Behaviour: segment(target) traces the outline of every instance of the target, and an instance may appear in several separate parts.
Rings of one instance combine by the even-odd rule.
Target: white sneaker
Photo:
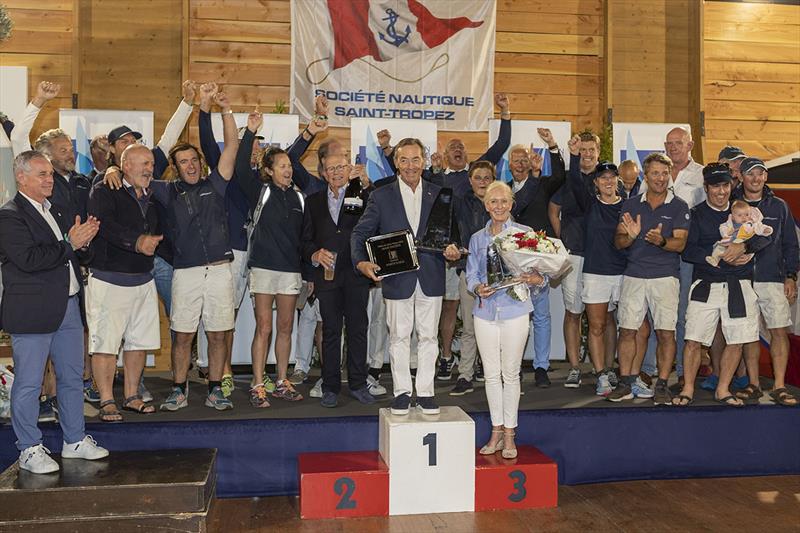
[[[97,445],[97,443],[90,435],[86,435],[83,440],[76,443],[69,444],[65,442],[63,443],[62,458],[76,459],[96,460],[109,456],[109,451],[106,449]]]
[[[318,379],[318,380],[310,391],[309,395],[313,398],[322,398],[322,378]]]
[[[381,396],[387,394],[387,389],[380,384],[372,375],[368,375],[367,378],[368,392],[373,396]]]
[[[57,462],[52,459],[49,455],[50,451],[41,444],[35,446],[29,447],[20,452],[19,463],[20,468],[36,474],[45,474],[58,471],[60,467]]]

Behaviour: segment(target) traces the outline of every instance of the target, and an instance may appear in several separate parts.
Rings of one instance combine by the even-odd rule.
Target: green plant
[[[10,37],[12,30],[14,24],[8,13],[7,6],[0,4],[0,43],[6,40]]]
[[[284,114],[288,113],[288,108],[285,101],[279,99],[279,100],[276,101],[274,106],[273,113],[278,114]]]

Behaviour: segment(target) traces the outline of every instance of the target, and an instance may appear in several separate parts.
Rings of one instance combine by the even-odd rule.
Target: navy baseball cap
[[[599,176],[603,173],[609,171],[613,172],[614,176],[619,176],[618,167],[612,162],[607,161],[603,161],[598,163],[595,169],[595,177]]]
[[[108,142],[112,145],[118,140],[125,135],[129,134],[133,134],[134,138],[138,140],[142,138],[142,134],[139,132],[131,130],[128,126],[123,125],[115,128],[110,131],[108,135]]]
[[[747,157],[743,151],[738,146],[727,145],[719,152],[718,160],[726,160],[730,161],[738,159]]]
[[[760,159],[755,157],[747,157],[741,162],[739,172],[743,175],[752,170],[756,168],[761,168],[767,170],[765,163]]]
[[[703,168],[703,173],[704,183],[708,185],[714,185],[726,182],[731,182],[733,179],[729,166],[724,163],[710,163]]]

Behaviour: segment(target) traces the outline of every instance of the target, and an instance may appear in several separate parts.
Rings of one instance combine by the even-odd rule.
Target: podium
[[[439,415],[425,415],[413,408],[408,416],[391,415],[390,409],[384,408],[379,411],[379,453],[390,470],[389,481],[389,515],[474,511],[475,477],[475,436],[474,421],[459,407],[442,407]]]
[[[407,416],[392,415],[389,409],[379,409],[379,451],[316,453],[299,454],[298,461],[300,484],[300,518],[343,518],[361,516],[376,516],[549,507],[557,506],[558,485],[557,464],[533,446],[517,445],[518,457],[512,460],[504,460],[499,452],[490,456],[480,456],[475,446],[475,422],[459,407],[442,407],[439,415],[425,415],[413,408]]]

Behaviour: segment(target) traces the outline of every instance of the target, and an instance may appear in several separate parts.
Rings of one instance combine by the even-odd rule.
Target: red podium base
[[[389,473],[388,468],[377,451],[364,451],[362,452],[310,453],[298,455],[298,462],[300,497],[300,516],[304,519],[373,516],[387,516],[389,511]]]
[[[489,456],[478,454],[476,460],[475,487],[476,485],[475,511],[507,509],[538,508],[556,507],[558,498],[558,476],[557,463],[533,446],[518,446],[518,458],[510,460],[502,459],[500,452]]]

